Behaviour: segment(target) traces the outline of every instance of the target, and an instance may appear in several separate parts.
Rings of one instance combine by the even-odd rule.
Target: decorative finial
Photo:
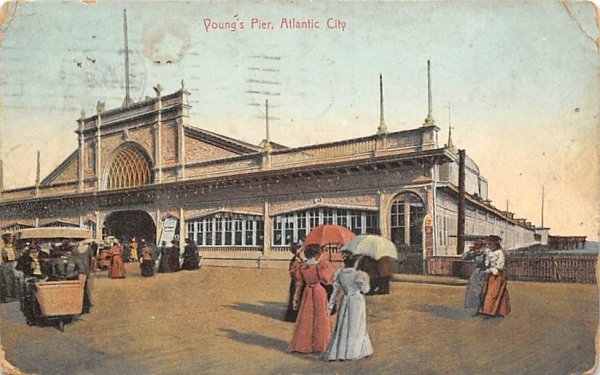
[[[96,110],[97,110],[97,114],[99,114],[105,110],[105,102],[99,101],[97,101]]]
[[[387,134],[387,126],[385,125],[384,118],[383,97],[383,89],[382,76],[381,72],[379,76],[380,84],[380,123],[377,132],[378,136],[379,135]]]
[[[428,89],[428,114],[423,125],[426,126],[430,126],[435,125],[435,121],[432,115],[432,96],[431,83],[430,64],[430,60],[428,60],[427,63],[427,67]]]
[[[185,88],[184,81],[185,80],[181,79],[181,90],[183,91]]]
[[[447,147],[450,152],[455,153],[456,151],[452,141],[452,130],[453,128],[451,122],[451,111],[450,102],[448,105],[449,131]]]
[[[80,117],[79,120],[82,120],[86,118],[86,113],[84,109],[82,108],[80,113]]]
[[[159,84],[158,84],[152,88],[154,89],[154,90],[158,97],[159,96],[160,96],[163,89],[161,85]]]

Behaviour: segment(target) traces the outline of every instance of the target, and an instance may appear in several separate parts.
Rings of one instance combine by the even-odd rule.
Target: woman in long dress
[[[463,260],[473,260],[475,264],[475,268],[470,276],[466,290],[464,302],[464,307],[469,310],[471,310],[473,315],[477,314],[479,309],[482,305],[488,274],[485,272],[487,267],[487,259],[486,254],[483,250],[484,241],[476,241],[471,244],[468,251],[463,254],[461,258]]]
[[[490,316],[505,316],[509,314],[511,310],[506,278],[504,271],[505,257],[500,245],[500,237],[496,236],[490,236],[488,240],[488,245],[491,250],[487,253],[489,266],[486,272],[488,276],[485,296],[483,300],[483,304],[479,311],[481,313]]]
[[[338,292],[343,292],[343,297],[339,307],[336,325],[326,352],[324,353],[323,358],[328,361],[343,360],[354,360],[364,358],[373,354],[373,347],[366,326],[366,303],[363,294],[369,292],[370,286],[369,276],[366,272],[358,271],[354,268],[357,258],[351,253],[343,252],[345,268],[336,270],[333,283],[334,291],[328,303],[328,309],[333,308]]]
[[[151,247],[142,240],[142,255],[141,259],[142,259],[140,266],[141,270],[141,276],[146,277],[152,277],[154,274],[154,260],[153,253]]]
[[[306,261],[297,269],[295,276],[296,281],[293,308],[298,311],[292,339],[288,347],[288,352],[313,353],[322,354],[326,349],[331,336],[331,326],[327,306],[328,302],[326,291],[322,284],[331,285],[332,281],[332,267],[330,263],[324,260],[317,260],[318,248],[310,247],[305,250]]]
[[[290,250],[294,255],[290,261],[288,269],[290,277],[289,294],[288,304],[284,320],[288,322],[295,322],[297,317],[298,309],[295,309],[293,303],[295,292],[295,287],[296,283],[295,276],[299,268],[303,263],[303,261],[299,254],[300,247],[296,243],[292,243]]]
[[[125,278],[125,270],[123,261],[122,256],[122,251],[121,247],[118,242],[114,242],[110,249],[109,254],[111,259],[108,274],[109,278]]]

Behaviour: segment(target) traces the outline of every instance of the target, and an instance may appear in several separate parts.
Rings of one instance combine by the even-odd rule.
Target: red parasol
[[[317,245],[321,247],[330,244],[338,244],[342,245],[357,235],[344,226],[336,225],[319,225],[311,230],[306,237],[303,243],[304,246]]]

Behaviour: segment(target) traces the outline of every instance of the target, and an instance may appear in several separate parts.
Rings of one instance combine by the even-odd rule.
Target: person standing
[[[139,261],[138,254],[138,244],[136,241],[135,237],[133,237],[130,242],[129,245],[129,252],[128,257],[130,262],[137,262]]]
[[[20,290],[15,272],[18,258],[17,253],[14,247],[14,240],[11,234],[3,237],[3,240],[7,240],[1,252],[0,273],[0,303],[5,303],[10,298],[19,298]]]
[[[465,294],[464,303],[465,308],[472,311],[472,315],[477,315],[480,307],[482,306],[483,298],[485,295],[485,288],[487,281],[487,273],[485,272],[487,267],[487,260],[486,253],[483,251],[484,241],[474,241],[469,247],[469,251],[465,252],[460,258],[464,261],[473,260],[475,268],[471,274],[468,283]]]
[[[92,272],[94,268],[94,257],[92,252],[92,248],[90,244],[85,245],[73,246],[72,256],[78,258],[82,267],[82,272],[85,276],[84,287],[84,293],[83,308],[82,313],[85,314],[90,313],[92,305],[91,291],[92,289]]]
[[[141,269],[141,275],[144,277],[152,277],[154,273],[154,260],[152,248],[142,239],[141,243],[142,247],[142,255],[140,267]]]
[[[289,353],[297,352],[302,353],[323,353],[326,349],[331,336],[331,326],[327,306],[327,294],[323,285],[332,285],[332,267],[328,262],[317,260],[318,248],[308,246],[305,250],[306,261],[297,269],[295,276],[296,281],[293,303],[293,308],[298,311],[292,339],[287,349]]]
[[[118,242],[114,241],[112,246],[109,251],[110,259],[110,264],[108,274],[109,278],[125,278],[125,270],[123,261],[122,256],[122,249]]]
[[[367,330],[366,313],[366,303],[363,294],[368,292],[370,288],[370,282],[368,273],[354,269],[357,258],[352,252],[342,251],[345,268],[336,270],[333,279],[333,285],[334,291],[328,303],[328,309],[331,310],[335,304],[337,294],[342,293],[343,295],[338,312],[338,316],[331,340],[322,358],[329,361],[342,360],[354,360],[364,358],[373,354],[373,347]]]
[[[178,245],[178,241],[174,239],[172,242],[171,240],[172,246],[169,250],[168,254],[168,272],[176,272],[180,270],[180,265],[179,261],[180,255],[180,249]]]
[[[479,310],[479,312],[488,316],[507,316],[511,310],[506,278],[504,269],[505,263],[505,257],[500,245],[501,237],[493,235],[488,237],[487,244],[490,250],[488,253],[488,267],[485,271],[488,275],[486,286],[486,292],[482,306]]]
[[[300,248],[297,243],[292,243],[290,249],[293,255],[290,261],[288,269],[290,277],[289,293],[288,304],[284,320],[288,322],[295,322],[297,317],[298,310],[294,308],[293,301],[295,292],[295,288],[296,282],[295,275],[301,265],[302,265],[303,261],[299,254]]]
[[[376,282],[378,290],[378,294],[390,294],[390,281],[393,273],[392,266],[392,258],[388,256],[384,256],[377,260],[377,268],[378,278]]]
[[[158,273],[162,273],[169,272],[169,249],[166,245],[166,241],[162,241],[158,252],[159,254],[157,255],[161,258],[159,260]]]
[[[379,272],[377,260],[374,259],[368,256],[362,256],[358,262],[357,269],[366,273],[369,275],[370,285],[370,291],[366,294],[370,295],[374,294],[378,294],[379,290],[378,280],[379,278]]]
[[[189,238],[185,240],[186,244],[183,255],[183,261],[181,267],[182,270],[194,270],[199,269],[199,264],[200,260],[197,246],[192,239]]]

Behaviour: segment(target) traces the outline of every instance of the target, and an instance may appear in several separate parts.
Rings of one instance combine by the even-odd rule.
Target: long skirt
[[[295,291],[295,280],[292,278],[290,282],[288,303],[286,313],[284,319],[284,321],[291,322],[295,322],[297,318],[298,312],[300,308],[301,303],[300,299],[299,304],[297,311],[293,309],[293,299]],[[301,294],[302,296],[302,290],[301,292],[300,296]]]
[[[364,296],[359,293],[355,293],[344,296],[341,302],[334,331],[327,350],[323,356],[323,359],[331,361],[340,360],[351,360],[364,358],[373,354],[373,347],[368,333],[366,327],[366,305]]]
[[[169,272],[169,261],[168,252],[166,251],[162,251],[164,252],[161,252],[158,269],[158,272],[161,273]]]
[[[143,260],[141,264],[140,265],[141,272],[141,276],[146,277],[152,277],[154,273],[154,261],[152,260]]]
[[[487,282],[487,288],[483,304],[479,312],[483,314],[494,316],[507,316],[510,312],[511,309],[506,279],[503,270],[497,275],[489,274]]]
[[[486,292],[484,292],[487,280],[487,274],[483,271],[479,269],[475,269],[472,273],[469,279],[465,294],[464,307],[467,309],[478,309],[482,306],[483,298]]]
[[[123,261],[120,254],[118,255],[113,255],[108,273],[109,278],[124,278],[125,276],[125,270],[124,266]]]
[[[182,270],[194,270],[199,269],[199,258],[195,256],[184,256],[183,261],[181,267]]]
[[[319,282],[315,284],[306,286],[302,294],[302,299],[294,329],[294,333],[291,341],[288,347],[288,352],[313,353],[323,353],[326,349],[331,336],[331,323],[327,311],[327,295],[325,290]]]

